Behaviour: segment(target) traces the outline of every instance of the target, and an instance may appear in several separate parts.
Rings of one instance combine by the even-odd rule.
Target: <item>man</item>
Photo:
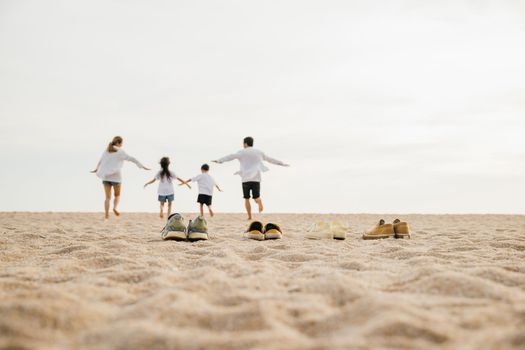
[[[248,216],[248,220],[252,219],[250,196],[254,199],[258,206],[259,212],[262,212],[264,208],[260,194],[261,173],[270,170],[262,163],[265,161],[273,164],[287,167],[289,165],[267,156],[260,150],[253,148],[254,140],[252,137],[246,137],[243,141],[243,145],[244,149],[238,152],[216,160],[214,162],[219,164],[237,159],[240,163],[240,171],[235,174],[240,174],[242,181],[243,193],[245,201],[245,205]]]

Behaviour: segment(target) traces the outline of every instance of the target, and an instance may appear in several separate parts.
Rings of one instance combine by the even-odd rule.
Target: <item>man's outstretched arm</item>
[[[268,162],[276,165],[288,167],[290,165],[281,161],[268,156],[265,154],[263,154],[263,159]]]
[[[236,153],[229,155],[216,160],[214,160],[211,162],[220,163],[218,164],[230,161],[237,159],[239,159],[239,153]]]

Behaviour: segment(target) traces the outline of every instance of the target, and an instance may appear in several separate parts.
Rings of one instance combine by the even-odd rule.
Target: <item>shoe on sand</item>
[[[264,233],[266,241],[267,240],[277,239],[281,239],[282,237],[282,232],[281,228],[277,225],[272,223],[267,223],[264,228]]]
[[[363,235],[363,239],[367,240],[376,239],[380,239],[394,237],[395,235],[394,229],[394,225],[392,224],[385,224],[385,222],[382,218],[379,223],[375,226],[366,231]]]
[[[346,234],[350,230],[341,223],[337,221],[330,223],[330,231],[333,235],[333,239],[340,240],[345,240],[346,238]]]
[[[324,221],[320,221],[311,225],[307,230],[305,237],[309,239],[322,239],[327,238],[331,239],[335,238],[331,230],[330,224]]]
[[[198,216],[197,218],[189,222],[187,231],[188,235],[187,236],[189,241],[208,240],[208,236],[207,223],[204,217],[202,216]]]
[[[244,236],[247,238],[261,241],[265,239],[264,232],[263,234],[264,227],[262,223],[258,221],[253,221],[249,226]]]
[[[187,236],[186,231],[186,225],[184,224],[184,220],[180,214],[176,213],[169,217],[166,225],[161,232],[161,238],[164,240],[173,240],[182,241],[186,240]]]
[[[407,222],[402,222],[398,219],[395,219],[393,223],[394,230],[395,234],[395,238],[399,239],[399,238],[403,239],[406,238],[410,239],[411,235],[409,226]]]

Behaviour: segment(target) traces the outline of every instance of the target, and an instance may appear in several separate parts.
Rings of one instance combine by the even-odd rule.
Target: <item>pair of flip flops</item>
[[[310,226],[306,233],[306,238],[311,239],[328,239],[345,240],[348,232],[350,232],[349,228],[341,223],[337,221],[329,222],[324,221],[320,221],[315,223]]]
[[[403,222],[399,219],[395,219],[392,224],[385,223],[385,220],[381,219],[378,224],[374,226],[368,230],[363,234],[362,238],[366,240],[380,239],[391,238],[402,239],[406,238],[411,239],[411,233],[410,228],[407,222]]]
[[[259,221],[253,221],[249,226],[244,236],[247,238],[260,241],[267,240],[273,240],[282,238],[282,231],[279,225],[272,223],[268,223],[265,225]]]
[[[193,220],[190,220],[187,226],[185,225],[183,217],[178,213],[170,215],[165,226],[161,232],[161,238],[164,240],[187,241],[191,241],[208,240],[208,236],[207,223],[204,217],[200,216]]]

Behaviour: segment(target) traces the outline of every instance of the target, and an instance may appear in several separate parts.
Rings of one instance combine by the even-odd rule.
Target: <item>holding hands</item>
[[[179,186],[186,185],[190,190],[191,188],[191,186],[187,183],[192,180],[186,181],[185,181],[177,177],[177,179],[180,183]],[[149,185],[154,183],[156,180],[155,178],[144,184],[143,188],[145,188]]]
[[[179,178],[177,178],[181,183],[178,185],[181,186],[185,185],[190,189],[191,189],[191,185],[190,187],[189,182],[192,180],[189,180],[185,181]]]

